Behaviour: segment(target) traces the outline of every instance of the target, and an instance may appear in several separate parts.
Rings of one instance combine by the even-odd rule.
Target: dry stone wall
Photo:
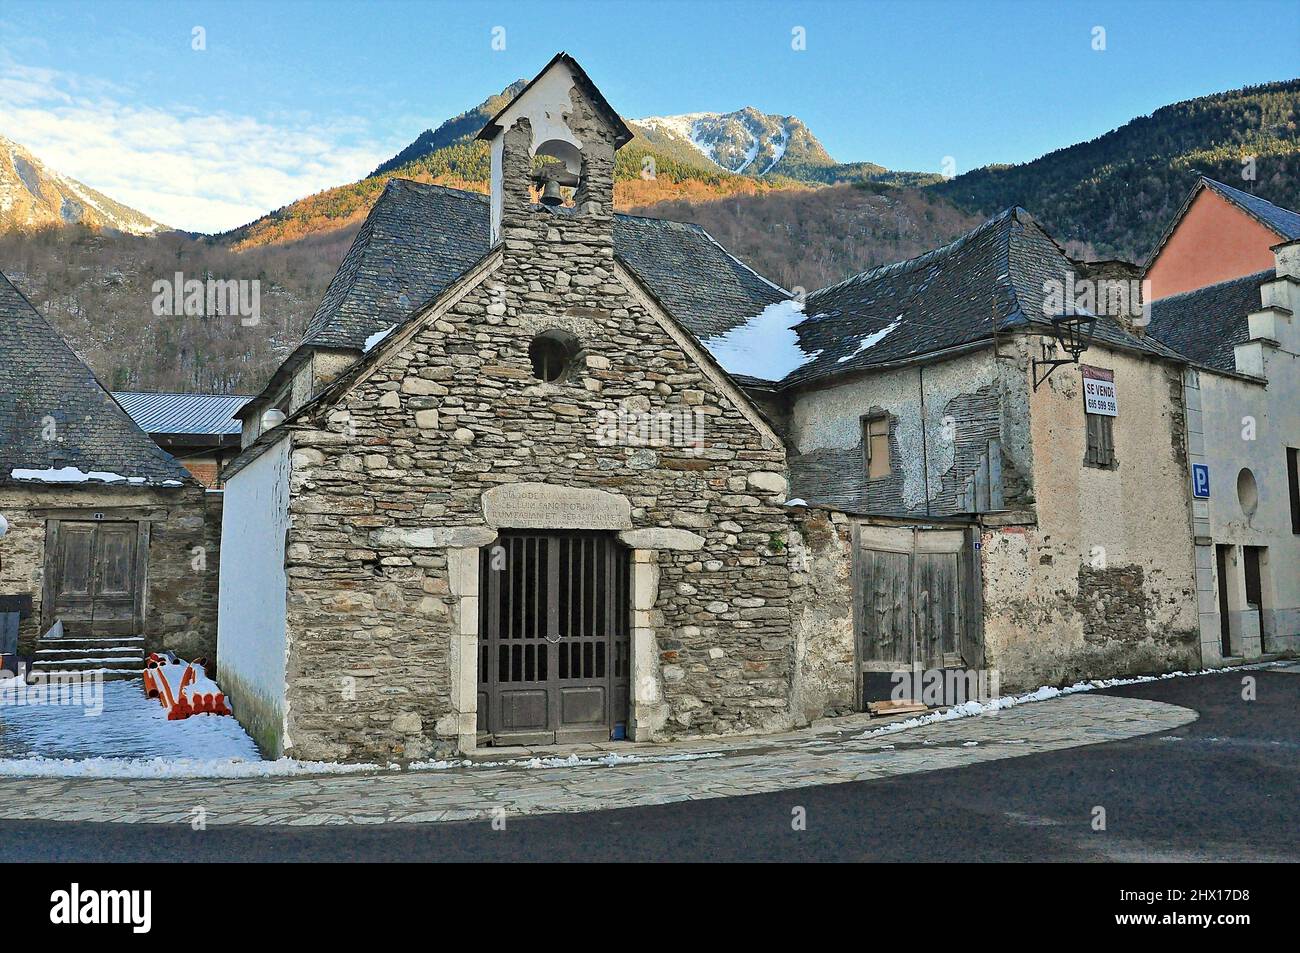
[[[660,736],[688,736],[775,729],[790,725],[793,658],[787,561],[787,479],[784,448],[739,411],[720,374],[710,373],[651,313],[646,299],[618,273],[612,246],[611,190],[614,152],[606,130],[583,108],[574,120],[584,140],[584,177],[574,209],[551,211],[529,202],[526,121],[506,132],[501,255],[449,308],[442,303],[410,329],[394,333],[379,349],[372,372],[294,437],[289,547],[289,753],[302,757],[418,757],[451,751],[457,737],[450,646],[458,624],[445,547],[477,546],[490,539],[482,497],[516,484],[545,483],[602,491],[627,499],[631,531],[686,532],[704,540],[698,548],[657,551],[657,592],[647,618],[654,633],[663,710]],[[543,332],[556,333],[573,348],[561,379],[548,383],[535,376],[529,345]]]

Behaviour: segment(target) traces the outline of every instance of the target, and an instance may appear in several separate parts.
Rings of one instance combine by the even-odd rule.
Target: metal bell
[[[561,187],[558,181],[552,178],[548,178],[545,182],[540,200],[542,204],[553,207],[562,205],[564,200],[561,191]]]

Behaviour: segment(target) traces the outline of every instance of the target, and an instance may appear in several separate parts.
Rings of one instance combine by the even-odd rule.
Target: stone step
[[[43,667],[37,664],[27,674],[28,683],[40,680],[44,676],[57,676],[66,675],[74,672],[79,675],[88,675],[97,676],[105,680],[121,680],[136,679],[141,676],[143,669],[139,668],[124,668],[111,665],[102,665],[98,667],[85,667],[81,668]]]
[[[133,656],[138,658],[143,657],[141,648],[137,646],[123,646],[106,645],[102,646],[87,646],[51,648],[38,648],[35,654],[38,658],[43,657],[55,658],[82,655],[110,655],[115,656],[124,655]]]

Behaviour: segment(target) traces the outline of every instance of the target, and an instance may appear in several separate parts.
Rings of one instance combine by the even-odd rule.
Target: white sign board
[[[1117,397],[1113,371],[1085,366],[1081,366],[1083,390],[1085,403],[1085,412],[1113,417],[1118,415]]]

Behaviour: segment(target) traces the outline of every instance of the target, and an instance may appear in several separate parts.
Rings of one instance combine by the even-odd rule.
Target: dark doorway
[[[1225,658],[1232,656],[1227,575],[1228,555],[1231,547],[1227,545],[1216,545],[1216,565],[1218,604],[1221,629],[1221,655]]]
[[[1264,634],[1264,608],[1262,596],[1261,573],[1261,563],[1264,547],[1247,546],[1243,547],[1244,561],[1245,593],[1248,610],[1255,612],[1258,620],[1261,648],[1263,652]]]
[[[481,550],[480,564],[479,730],[486,745],[603,742],[625,736],[629,704],[630,648],[630,563],[627,550],[607,534],[523,532],[503,534],[497,543]]]

